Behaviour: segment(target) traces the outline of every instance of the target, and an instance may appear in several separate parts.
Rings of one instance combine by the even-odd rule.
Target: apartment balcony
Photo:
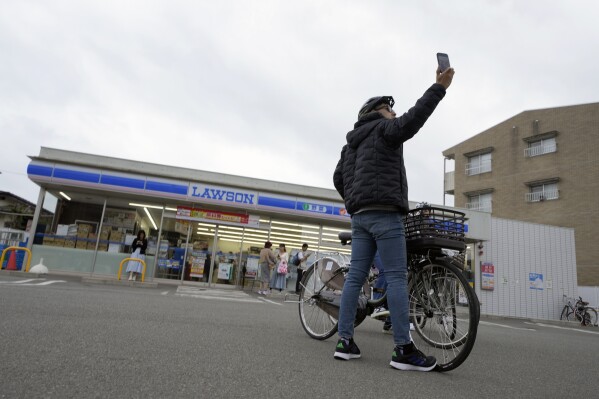
[[[466,208],[470,210],[491,213],[492,211],[492,203],[490,202],[485,201],[483,202],[479,201],[477,202],[472,202],[466,203]]]
[[[554,200],[559,198],[559,190],[553,190],[551,191],[547,191],[528,193],[525,196],[525,200],[528,202],[539,202],[547,200]]]
[[[454,194],[455,186],[455,171],[450,171],[452,172],[446,172],[444,178],[444,193],[453,195]]]
[[[541,155],[549,153],[556,152],[557,147],[556,143],[552,143],[552,144],[533,146],[525,149],[524,152],[524,156],[527,157],[532,157]]]

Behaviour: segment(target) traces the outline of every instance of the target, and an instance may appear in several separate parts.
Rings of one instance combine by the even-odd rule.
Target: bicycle
[[[463,274],[464,230],[464,213],[428,206],[409,211],[405,221],[408,267],[409,316],[416,334],[411,335],[416,346],[427,355],[434,355],[437,359],[436,371],[448,371],[456,368],[466,360],[475,343],[480,315],[480,306],[477,296]],[[333,256],[325,256],[313,263],[305,272],[300,284],[299,303],[299,314],[302,327],[310,337],[319,340],[328,339],[337,332],[337,322],[344,279],[351,266],[346,256],[338,255],[336,260]],[[373,282],[376,277],[372,272],[364,285],[360,296],[355,325],[361,324],[377,307],[386,305],[386,293],[379,299],[371,299]],[[343,245],[351,243],[351,232],[342,232],[338,236]],[[454,255],[448,254],[442,249],[457,251]]]
[[[580,296],[573,306],[574,298],[570,298],[565,295],[563,295],[564,300],[566,303],[561,313],[560,320],[574,321],[579,322],[583,326],[598,326],[598,315],[596,310],[588,306],[589,303],[582,300]]]

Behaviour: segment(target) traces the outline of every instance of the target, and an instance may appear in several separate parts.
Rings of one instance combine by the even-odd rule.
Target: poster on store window
[[[203,251],[193,251],[190,260],[191,260],[190,277],[203,278],[204,274],[204,267],[206,260],[207,256],[207,252]]]
[[[481,290],[494,290],[495,282],[495,275],[494,266],[492,263],[484,262],[481,265]]]
[[[219,263],[218,270],[218,279],[225,280],[230,280],[232,277],[232,265],[229,263]]]
[[[245,277],[252,278],[256,278],[257,276],[259,265],[259,257],[257,256],[249,256],[247,257],[246,268]]]

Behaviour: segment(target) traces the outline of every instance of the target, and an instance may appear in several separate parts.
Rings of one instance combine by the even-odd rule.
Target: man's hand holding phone
[[[455,72],[453,68],[449,68],[446,70],[442,72],[440,68],[438,66],[436,73],[436,82],[440,84],[447,90],[451,84]]]
[[[455,72],[453,68],[450,67],[449,58],[447,54],[443,53],[437,53],[438,67],[436,73],[436,82],[442,85],[446,90],[451,85],[453,77]]]

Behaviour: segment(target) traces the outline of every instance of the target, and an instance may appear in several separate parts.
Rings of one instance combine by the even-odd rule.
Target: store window
[[[106,198],[70,190],[60,192],[57,201],[54,222],[49,225],[38,227],[34,243],[42,246],[36,248],[36,255],[44,258],[44,262],[49,265],[60,265],[60,269],[66,271],[86,272],[94,273],[94,254],[96,247],[104,205]]]

